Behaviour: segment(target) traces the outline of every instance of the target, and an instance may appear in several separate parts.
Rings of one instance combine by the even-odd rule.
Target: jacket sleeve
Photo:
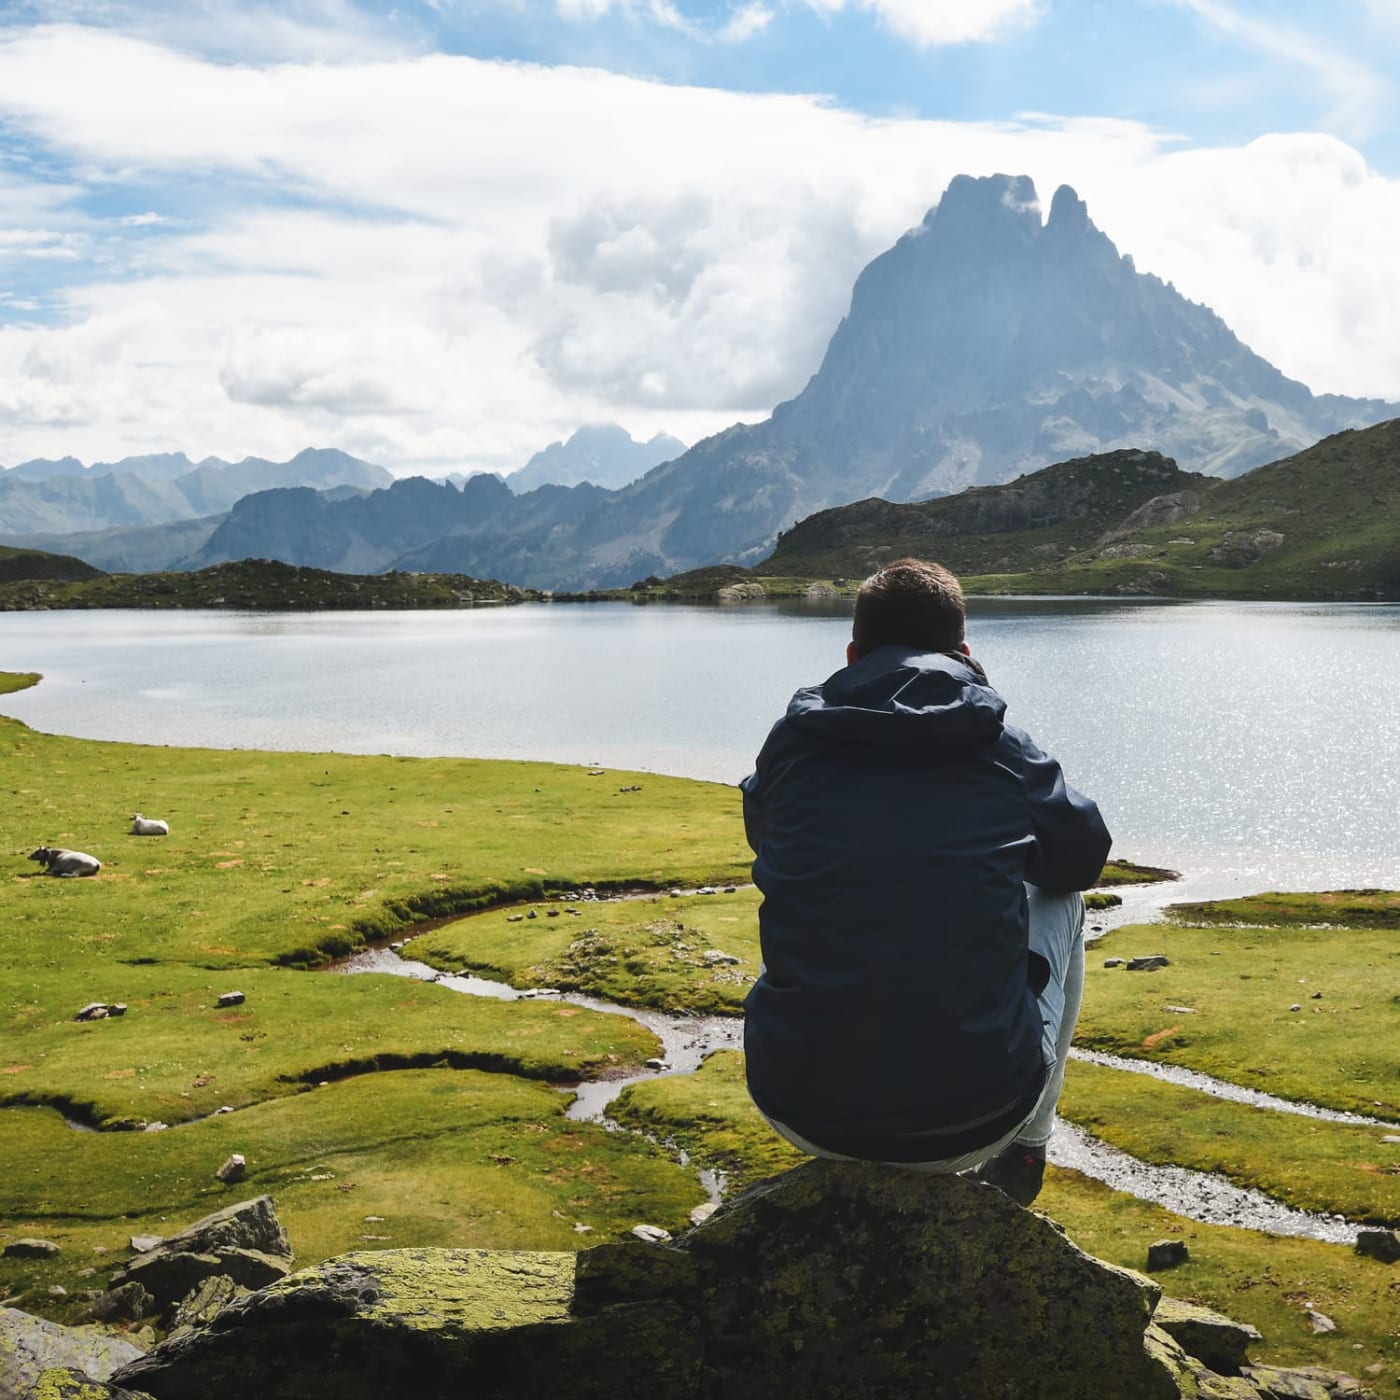
[[[742,780],[739,785],[742,793],[743,803],[743,813],[746,838],[753,852],[757,855],[762,837],[763,821],[763,804],[759,773],[755,771]]]
[[[1083,891],[1097,882],[1113,841],[1095,803],[1066,783],[1058,762],[1041,751],[1029,737],[1017,731],[1021,746],[1023,779],[1030,808],[1035,847],[1025,875],[1027,881],[1050,892]]]

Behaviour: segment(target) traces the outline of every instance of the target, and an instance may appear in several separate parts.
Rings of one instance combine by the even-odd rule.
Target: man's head
[[[965,639],[965,600],[959,581],[950,571],[935,563],[905,557],[889,564],[864,581],[856,597],[852,639],[846,654],[850,663],[883,645],[896,644],[934,652],[968,651]]]

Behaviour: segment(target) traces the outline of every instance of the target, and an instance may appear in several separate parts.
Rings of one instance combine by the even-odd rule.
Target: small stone
[[[55,1284],[49,1286],[48,1291],[49,1296],[57,1298],[63,1298],[68,1296],[68,1290],[61,1285]]]
[[[123,1003],[117,1003],[108,1005],[107,1011],[108,1017],[120,1017],[125,1015],[128,1009],[127,1004]]]
[[[658,1058],[651,1058],[644,1062],[645,1068],[659,1071],[667,1068],[666,1060]]]
[[[227,1184],[232,1184],[243,1180],[247,1175],[246,1160],[242,1154],[235,1153],[231,1155],[221,1167],[215,1173],[216,1177]]]
[[[1312,1330],[1316,1334],[1324,1334],[1333,1332],[1337,1330],[1337,1324],[1328,1316],[1312,1309],[1307,1309],[1307,1317]]]
[[[669,1242],[672,1238],[671,1233],[663,1228],[648,1224],[639,1224],[630,1231],[631,1235],[645,1243],[657,1245]]]
[[[1357,1254],[1378,1260],[1387,1264],[1400,1261],[1400,1230],[1390,1229],[1371,1229],[1358,1231],[1355,1249]]]
[[[525,917],[532,920],[538,917],[537,911],[533,909],[528,911]]]
[[[244,992],[239,991],[229,991],[218,996],[217,1003],[218,1007],[225,1007],[243,1004],[246,1000]]]
[[[560,911],[557,909],[551,909],[547,911],[547,917],[552,918],[556,918],[560,916]]]
[[[1197,1009],[1192,1007],[1176,1005],[1165,1004],[1163,1009],[1169,1013],[1178,1014],[1197,1014]]]
[[[145,1253],[159,1246],[163,1241],[163,1237],[152,1235],[136,1235],[129,1238],[129,1246],[134,1252]]]
[[[673,888],[668,891],[669,898],[679,898],[683,892],[677,888]]]
[[[525,916],[517,914],[507,916],[507,922],[513,923],[523,921]]]
[[[397,952],[401,951],[405,945],[405,941],[399,940],[401,941],[394,941],[389,944],[390,950]]]
[[[1289,1006],[1290,1012],[1298,1012],[1302,1009],[1300,1004],[1295,1003]]]
[[[737,892],[737,887],[733,885],[724,886],[724,892],[727,894],[732,894]]]
[[[1311,999],[1318,1000],[1323,998],[1323,994],[1321,991],[1317,991],[1312,994]]]
[[[14,1258],[28,1258],[33,1259],[53,1257],[61,1252],[59,1245],[47,1240],[35,1238],[22,1238],[10,1242],[3,1248],[3,1256]]]
[[[1190,1257],[1188,1246],[1182,1240],[1164,1239],[1153,1243],[1148,1247],[1146,1268],[1150,1271],[1176,1267],[1188,1261]]]
[[[146,1123],[142,1131],[149,1133],[153,1133],[168,1130],[169,1125],[162,1121],[155,1121]]]
[[[1388,1144],[1395,1144],[1400,1143],[1400,1135],[1394,1134],[1386,1134],[1381,1137],[1380,1142]]]
[[[692,1225],[698,1225],[704,1222],[720,1208],[717,1202],[706,1202],[694,1207],[689,1214],[689,1218]]]
[[[1125,959],[1118,957],[1113,957],[1105,960],[1102,966],[1106,969],[1111,969],[1121,967],[1125,965]]]
[[[223,1105],[215,1110],[215,1116],[229,1114],[235,1111],[233,1107],[228,1105]]]
[[[1170,965],[1169,959],[1164,955],[1159,954],[1130,959],[1125,966],[1128,971],[1145,971],[1156,970]]]
[[[708,949],[702,954],[702,959],[706,966],[731,965],[736,965],[740,963],[740,959],[736,956],[727,953],[717,949]]]
[[[75,1019],[79,1021],[91,1021],[108,1018],[108,1006],[104,1003],[97,1002],[86,1005],[76,1014]]]
[[[594,1227],[581,1222],[575,1222],[573,1229],[575,1233],[582,1234],[592,1233]]]

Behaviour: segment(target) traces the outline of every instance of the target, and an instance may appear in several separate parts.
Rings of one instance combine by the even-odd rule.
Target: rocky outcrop
[[[263,1196],[228,1207],[206,1217],[134,1259],[111,1280],[114,1291],[136,1283],[143,1287],[160,1310],[180,1302],[207,1278],[224,1277],[243,1288],[256,1289],[286,1276],[291,1270],[292,1250],[277,1218],[271,1197]]]
[[[44,1371],[74,1369],[89,1380],[103,1381],[119,1368],[142,1356],[142,1349],[123,1339],[93,1328],[68,1328],[11,1308],[0,1309],[0,1400],[28,1400]]]
[[[983,1183],[959,1178],[932,1178],[870,1166],[813,1162],[749,1189],[673,1244],[632,1241],[569,1253],[425,1249],[352,1254],[326,1262],[230,1303],[204,1328],[175,1335],[112,1379],[162,1400],[202,1400],[237,1374],[241,1390],[265,1400],[364,1400],[411,1390],[415,1400],[517,1400],[543,1395],[559,1400],[645,1395],[651,1400],[765,1400],[778,1393],[814,1400],[1095,1397],[1099,1400],[1174,1400],[1183,1396],[1260,1400],[1266,1392],[1240,1371],[1251,1332],[1202,1311],[1166,1309],[1163,1329],[1151,1325],[1161,1290],[1151,1279],[1085,1256],[1056,1226]]]

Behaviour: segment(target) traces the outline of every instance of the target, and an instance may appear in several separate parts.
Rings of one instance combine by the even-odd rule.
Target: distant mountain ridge
[[[0,472],[0,540],[30,544],[42,535],[50,547],[63,549],[62,536],[121,527],[160,525],[224,514],[237,500],[251,493],[284,486],[370,490],[388,485],[394,477],[385,469],[335,449],[306,448],[284,464],[250,456],[234,464],[210,457],[195,466],[182,453],[154,454],[85,468],[74,458],[32,461]]]
[[[1161,452],[1186,470],[1228,476],[1290,455],[1327,434],[1400,415],[1398,404],[1314,394],[1247,349],[1214,313],[1136,268],[1092,222],[1074,190],[1061,186],[1044,221],[1029,178],[957,176],[925,219],[861,272],[847,313],[806,389],[759,424],[731,426],[621,488],[545,485],[518,495],[498,479],[476,476],[462,485],[399,481],[359,499],[331,501],[303,489],[244,497],[185,566],[197,567],[243,557],[271,557],[332,570],[406,569],[488,576],[542,589],[607,587],[723,561],[751,565],[769,553],[779,531],[823,509],[870,497],[905,502],[1006,481],[1053,461],[1133,448]]]
[[[567,441],[553,443],[533,455],[523,467],[506,478],[507,484],[516,495],[550,484],[570,486],[586,483],[613,489],[626,486],[657,465],[680,455],[686,450],[686,444],[669,434],[658,433],[646,442],[636,441],[620,424],[587,424],[573,433]]]
[[[818,513],[785,533],[771,557],[749,571],[728,570],[724,584],[769,578],[860,579],[894,557],[909,554],[937,558],[983,590],[1006,592],[1160,594],[1169,596],[1400,599],[1400,419],[1333,435],[1295,455],[1228,480],[1182,471],[1160,454],[1123,451],[1060,463],[1008,483],[926,502],[897,504],[872,499]],[[710,591],[719,580],[680,577],[665,585],[671,592]]]

